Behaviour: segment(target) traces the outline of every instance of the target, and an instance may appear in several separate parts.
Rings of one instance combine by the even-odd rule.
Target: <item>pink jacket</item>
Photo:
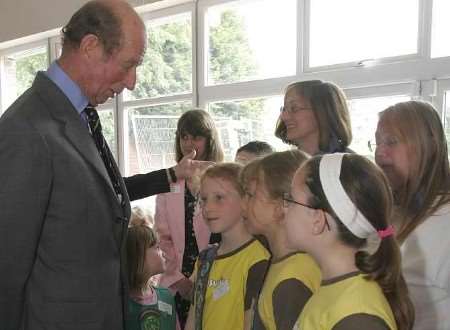
[[[175,293],[177,290],[176,286],[171,286],[185,276],[181,272],[185,241],[185,215],[184,204],[185,184],[185,180],[179,180],[172,189],[173,192],[158,195],[156,199],[155,220],[155,228],[158,234],[160,242],[160,248],[164,253],[166,261],[166,270],[159,278],[158,284],[163,287],[169,288]],[[205,249],[208,245],[210,234],[209,230],[202,217],[200,209],[197,207],[194,212],[193,225],[199,251]]]

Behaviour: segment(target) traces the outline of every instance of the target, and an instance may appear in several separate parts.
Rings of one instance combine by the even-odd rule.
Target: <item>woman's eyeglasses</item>
[[[307,107],[296,107],[298,106],[290,107],[286,107],[282,106],[281,108],[280,106],[280,113],[284,113],[295,114],[302,111],[310,110],[313,108]]]
[[[368,148],[370,151],[371,152],[375,152],[376,148],[383,145],[384,146],[388,148],[392,148],[394,147],[400,142],[398,138],[396,137],[387,137],[387,138],[376,140],[378,141],[369,140],[368,143]]]

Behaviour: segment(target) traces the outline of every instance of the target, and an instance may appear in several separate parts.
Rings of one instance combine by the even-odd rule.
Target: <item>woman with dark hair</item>
[[[166,262],[166,269],[159,279],[159,285],[170,289],[175,295],[176,308],[180,325],[183,329],[186,319],[190,304],[189,297],[193,283],[189,280],[194,268],[194,264],[199,252],[207,247],[210,237],[210,232],[202,218],[201,213],[196,207],[196,196],[200,177],[195,176],[188,180],[177,180],[175,176],[171,185],[171,192],[156,196],[155,227],[160,239],[160,246],[165,254]],[[178,121],[175,142],[176,161],[178,162],[185,156],[195,150],[197,160],[220,162],[223,160],[223,152],[220,142],[218,132],[210,115],[205,110],[195,109],[184,113]]]
[[[429,329],[438,330],[450,329],[450,241],[448,237],[450,230],[450,172],[446,139],[440,117],[431,104],[418,101],[410,101],[395,104],[380,113],[376,134],[376,142],[375,161],[383,170],[388,178],[393,191],[395,204],[395,224],[401,246],[403,270],[416,311],[416,329]]]
[[[414,311],[401,270],[401,259],[399,247],[393,235],[393,227],[389,224],[392,214],[393,201],[388,182],[382,171],[374,164],[365,158],[355,154],[334,153],[315,157],[307,161],[295,174],[290,195],[285,199],[288,208],[286,220],[289,243],[295,247],[310,254],[317,262],[322,272],[322,285],[305,306],[295,329],[333,330],[346,329],[360,329],[363,323],[365,329],[378,330],[408,330],[412,328],[414,320]]]
[[[346,98],[343,92],[339,87],[332,83],[319,80],[311,80],[297,82],[290,84],[286,89],[284,100],[284,105],[280,110],[280,115],[276,126],[275,135],[284,142],[295,145],[300,149],[311,155],[349,151],[347,148],[351,142],[352,138],[350,118]]]

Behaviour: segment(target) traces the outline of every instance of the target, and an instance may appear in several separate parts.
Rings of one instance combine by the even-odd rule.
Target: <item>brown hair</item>
[[[319,147],[320,151],[326,153],[344,151],[350,144],[352,140],[351,123],[346,98],[342,90],[336,85],[330,82],[324,82],[320,80],[310,80],[292,83],[286,87],[285,96],[291,91],[305,98],[311,105],[319,130]],[[275,135],[286,143],[295,144],[287,139],[287,128],[279,116],[276,126]]]
[[[260,156],[262,156],[273,153],[275,151],[272,146],[268,143],[264,141],[263,141],[253,140],[255,141],[251,141],[237,149],[236,154],[240,152],[246,152],[254,154],[259,157]]]
[[[376,165],[362,156],[354,154],[346,154],[342,161],[340,180],[343,187],[349,197],[357,208],[361,212],[377,231],[386,229],[391,218],[393,201],[388,181],[381,169]],[[355,264],[360,271],[379,284],[391,307],[399,330],[411,329],[414,322],[414,310],[401,269],[401,256],[398,244],[394,237],[390,236],[381,240],[378,250],[371,255],[364,251],[358,251],[355,256]],[[319,166],[322,156],[316,156],[306,162],[302,170],[305,175],[305,182],[311,193],[308,203],[313,207],[326,211],[334,218],[337,225],[339,239],[345,244],[358,249],[367,245],[367,240],[358,237],[349,231],[336,214],[330,205],[324,193],[320,179]]]
[[[222,179],[232,184],[235,189],[241,197],[244,195],[244,191],[242,185],[240,184],[239,177],[241,171],[243,167],[241,164],[235,163],[225,163],[215,164],[208,168],[203,174],[201,178],[201,184],[203,184],[205,178],[217,178]]]
[[[128,230],[127,245],[127,257],[128,277],[130,289],[135,290],[140,290],[146,287],[150,276],[144,272],[145,260],[145,254],[147,249],[157,244],[157,236],[150,226],[152,222],[150,216],[145,214],[140,208],[133,208]]]
[[[415,155],[408,160],[412,163],[412,170],[404,185],[394,192],[395,202],[398,207],[398,239],[402,243],[408,235],[439,208],[450,201],[450,172],[448,156],[447,143],[441,120],[437,112],[431,104],[419,101],[410,101],[395,104],[380,113],[379,122],[389,128],[398,139],[407,144],[408,155]]]
[[[71,18],[67,24],[62,30],[63,48],[63,52],[67,49],[75,49],[79,47],[82,39],[87,35],[91,34],[97,36],[104,48],[106,54],[111,55],[115,50],[120,49],[122,42],[122,22],[120,16],[115,11],[113,6],[101,1],[89,1],[78,10]]]
[[[218,162],[223,161],[224,155],[218,132],[213,120],[209,113],[200,109],[195,109],[185,112],[179,119],[177,125],[175,144],[176,160],[178,163],[183,157],[180,144],[180,139],[185,135],[189,134],[193,136],[202,136],[207,139],[206,144],[205,157],[203,160]]]
[[[308,155],[302,151],[296,149],[279,152],[275,152],[260,159],[257,159],[245,166],[241,173],[241,183],[245,188],[251,181],[256,180],[257,183],[262,183],[264,184],[272,199],[279,199],[283,198],[283,194],[290,191],[290,186],[295,172],[303,162],[308,159]]]

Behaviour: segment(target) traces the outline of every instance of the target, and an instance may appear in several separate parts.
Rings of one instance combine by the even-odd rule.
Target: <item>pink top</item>
[[[172,188],[172,192],[158,195],[156,199],[155,222],[155,229],[158,234],[160,242],[160,247],[164,254],[166,261],[166,271],[159,276],[158,285],[164,287],[168,288],[175,294],[178,290],[175,283],[185,277],[181,272],[182,263],[185,243],[185,215],[184,204],[185,184],[185,180],[179,180]],[[193,222],[193,226],[198,248],[201,251],[206,248],[209,242],[210,232],[204,221],[198,206],[194,212]]]

